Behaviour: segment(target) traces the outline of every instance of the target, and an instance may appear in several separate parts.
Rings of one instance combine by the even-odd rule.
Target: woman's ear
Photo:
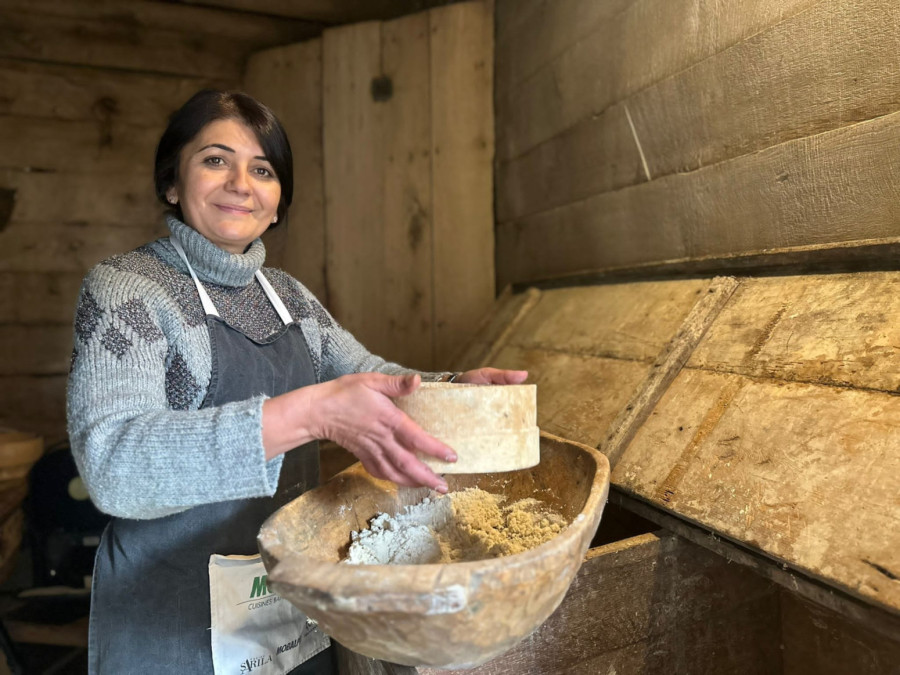
[[[178,203],[178,197],[174,186],[166,189],[166,196],[167,200],[170,204],[174,205]]]

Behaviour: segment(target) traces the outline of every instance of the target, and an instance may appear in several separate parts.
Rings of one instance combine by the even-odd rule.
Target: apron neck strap
[[[272,305],[285,325],[291,324],[293,320],[284,303],[261,271],[257,270],[255,275]]]
[[[220,316],[202,284],[200,282],[193,268],[187,258],[183,248],[180,242],[176,236],[172,235],[170,240],[178,253],[186,265],[198,292],[205,315],[212,315],[218,317]]]
[[[185,253],[183,248],[177,237],[173,235],[170,239],[177,252],[186,265],[197,289],[205,315],[220,316],[203,285],[199,280]],[[257,269],[255,276],[273,307],[285,325],[291,324],[293,320],[282,300],[261,271]]]

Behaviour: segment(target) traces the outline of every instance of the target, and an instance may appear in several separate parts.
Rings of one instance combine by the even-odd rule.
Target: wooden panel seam
[[[700,341],[741,283],[736,277],[717,277],[712,280],[707,292],[696,302],[677,333],[657,358],[644,381],[636,390],[629,402],[612,423],[608,437],[599,447],[610,461],[610,466],[614,468],[638,430],[649,416],[662,396],[686,363]]]

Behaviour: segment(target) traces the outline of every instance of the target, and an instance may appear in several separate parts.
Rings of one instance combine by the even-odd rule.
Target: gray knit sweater
[[[209,335],[196,287],[169,239],[163,238],[130,252],[108,259],[92,269],[83,282],[75,319],[75,344],[68,384],[68,429],[74,458],[92,499],[100,510],[118,517],[138,519],[161,517],[204,503],[272,495],[277,487],[282,457],[266,462],[262,441],[262,396],[200,411],[212,375]],[[243,255],[224,252],[188,226],[170,216],[169,229],[182,243],[190,261],[223,320],[254,339],[263,340],[284,326],[253,275],[264,263],[265,246],[257,239]],[[304,332],[319,383],[350,373],[376,371],[393,375],[414,372],[373,355],[342,328],[303,285],[281,270],[264,267],[263,272]],[[445,373],[422,373],[424,379],[440,379]]]

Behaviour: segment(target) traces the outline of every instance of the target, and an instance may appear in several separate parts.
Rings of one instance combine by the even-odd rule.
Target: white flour
[[[351,533],[351,544],[346,562],[352,564],[428,564],[441,561],[442,551],[435,528],[441,528],[453,516],[450,499],[442,497],[435,499],[426,498],[418,504],[409,506],[400,514],[393,516],[383,513],[373,518],[368,529]]]

